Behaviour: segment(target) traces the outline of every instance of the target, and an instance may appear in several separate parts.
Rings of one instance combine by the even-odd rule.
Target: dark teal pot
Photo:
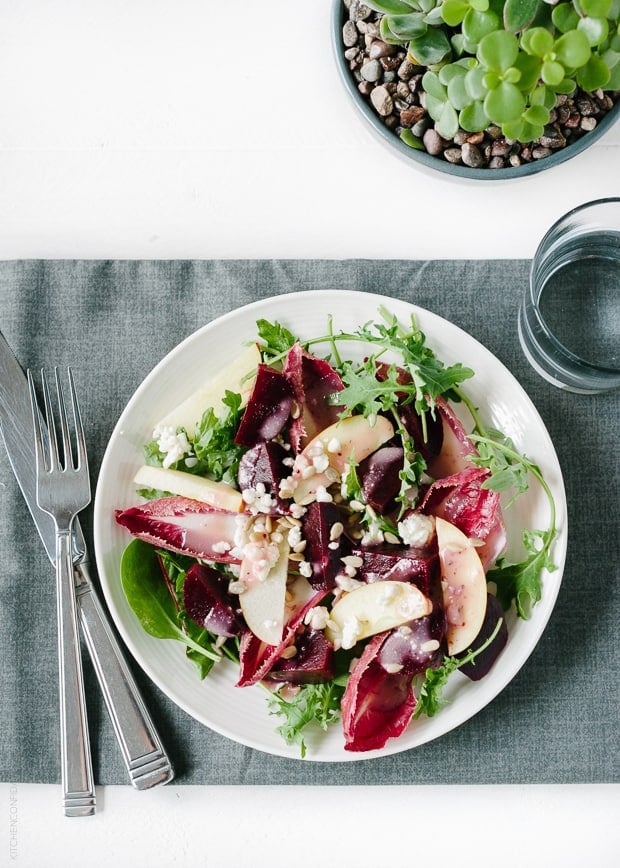
[[[385,126],[364,97],[360,94],[355,80],[344,57],[342,46],[342,28],[347,19],[347,11],[341,0],[334,0],[332,8],[332,35],[333,49],[342,80],[357,109],[382,140],[407,160],[420,167],[437,171],[456,177],[489,181],[505,180],[524,177],[546,171],[576,156],[599,140],[613,125],[620,115],[620,101],[602,118],[594,129],[575,142],[553,153],[549,156],[520,166],[501,169],[475,168],[452,164],[443,159],[405,145],[396,135]]]

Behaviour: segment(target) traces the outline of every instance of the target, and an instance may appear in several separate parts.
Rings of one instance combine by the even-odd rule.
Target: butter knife
[[[74,523],[73,546],[74,578],[80,625],[132,785],[140,791],[170,782],[174,775],[172,766],[123,654],[111,624],[98,596],[90,571],[86,544],[77,518]],[[11,466],[51,562],[55,563],[55,532],[52,518],[38,507],[36,499],[36,466],[32,417],[27,379],[20,365],[4,337],[0,331],[0,427]]]

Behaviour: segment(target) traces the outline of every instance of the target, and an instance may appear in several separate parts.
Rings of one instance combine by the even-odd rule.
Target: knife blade
[[[82,530],[77,519],[74,523],[73,547],[75,588],[81,629],[104,699],[131,783],[138,791],[170,782],[175,774],[158,733],[126,661],[107,614],[100,600],[90,573],[87,549]],[[32,415],[26,376],[4,336],[0,330],[0,429],[9,461],[50,561],[55,564],[55,528],[52,518],[38,507],[36,496],[36,464]]]

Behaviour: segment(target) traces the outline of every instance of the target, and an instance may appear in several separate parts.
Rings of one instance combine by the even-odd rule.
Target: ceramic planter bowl
[[[341,78],[355,106],[368,124],[388,146],[392,148],[407,160],[421,167],[458,177],[490,181],[504,180],[524,177],[548,170],[576,156],[592,145],[605,134],[620,116],[620,101],[601,119],[593,130],[588,132],[575,142],[555,151],[550,156],[517,166],[499,169],[481,168],[473,168],[463,165],[453,164],[444,159],[410,147],[401,141],[397,135],[387,128],[365,97],[358,90],[357,83],[344,56],[342,37],[342,29],[349,16],[342,0],[334,0],[332,8],[332,32],[333,48]]]

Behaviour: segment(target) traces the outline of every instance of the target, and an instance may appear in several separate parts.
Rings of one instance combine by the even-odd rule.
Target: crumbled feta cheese
[[[307,561],[303,560],[299,562],[299,570],[300,574],[306,578],[310,578],[312,575],[312,565]]]
[[[323,473],[328,469],[329,465],[329,457],[323,453],[322,454],[314,457],[312,463],[314,470],[318,473]]]
[[[336,437],[332,437],[329,441],[326,446],[327,452],[334,454],[339,452],[341,448],[341,443]]]
[[[362,633],[362,625],[358,618],[353,616],[344,620],[340,642],[341,648],[345,650],[354,647]]]
[[[323,630],[327,626],[329,619],[329,610],[323,606],[315,606],[308,611],[304,619],[304,623],[309,626],[314,630]]]
[[[325,486],[319,485],[317,487],[315,496],[317,502],[332,502],[333,499],[331,494],[327,490]]]
[[[413,513],[398,523],[398,531],[401,538],[404,543],[411,546],[422,547],[429,543],[434,533],[435,527],[434,517],[419,513]]]
[[[231,546],[227,541],[223,540],[217,542],[213,544],[212,549],[214,553],[219,554],[225,554],[230,550]]]
[[[369,523],[367,531],[364,534],[361,541],[363,546],[369,546],[379,544],[384,541],[384,535],[380,528],[379,522],[374,520]]]
[[[153,433],[153,437],[157,442],[158,449],[165,456],[162,463],[164,468],[168,468],[186,456],[192,456],[192,448],[189,442],[185,431],[176,432],[172,426],[157,426]]]

